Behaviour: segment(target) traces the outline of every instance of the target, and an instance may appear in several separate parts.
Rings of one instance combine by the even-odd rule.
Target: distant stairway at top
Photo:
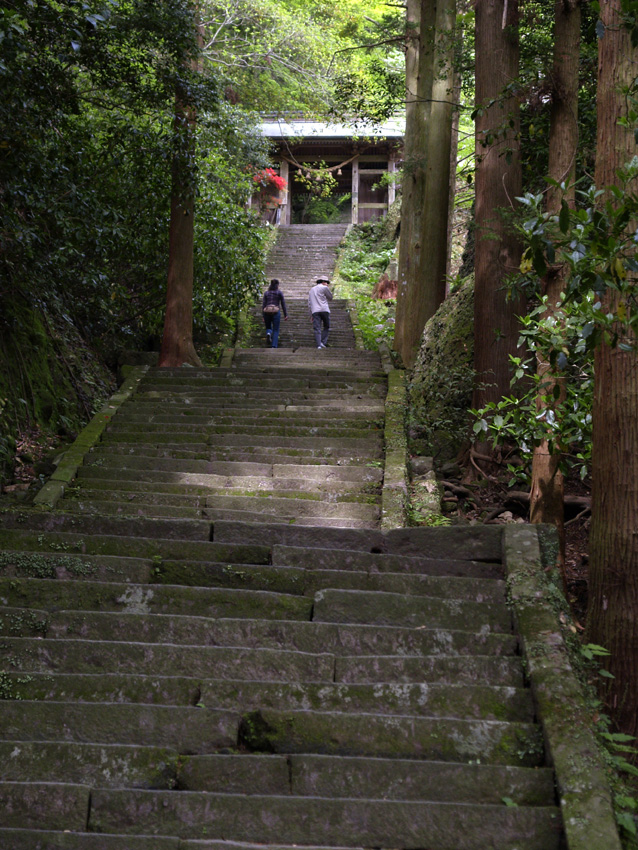
[[[306,299],[309,290],[316,281],[318,275],[326,274],[332,276],[335,264],[337,249],[347,230],[348,224],[309,224],[280,227],[276,243],[268,257],[266,271],[268,279],[276,278],[280,280],[282,289],[287,299]]]

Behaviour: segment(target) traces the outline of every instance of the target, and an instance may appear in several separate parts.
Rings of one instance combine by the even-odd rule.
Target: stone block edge
[[[548,598],[537,526],[513,524],[506,526],[503,538],[503,555],[515,625],[519,633],[533,696],[543,733],[548,760],[554,768],[566,840],[566,850],[621,850],[610,788],[602,756],[589,720],[589,714],[580,684],[571,666],[558,615]]]
[[[36,495],[33,501],[34,506],[46,510],[52,510],[63,496],[67,486],[74,478],[87,452],[98,443],[104,430],[121,405],[135,393],[142,378],[149,369],[149,365],[140,365],[132,368],[124,382],[87,424],[62,457],[55,472]]]

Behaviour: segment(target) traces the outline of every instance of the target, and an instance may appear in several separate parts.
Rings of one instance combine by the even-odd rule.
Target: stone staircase
[[[308,292],[316,282],[317,275],[326,274],[332,277],[338,247],[345,235],[348,225],[293,225],[278,228],[277,240],[268,257],[266,275],[268,279],[275,278],[280,280],[288,311],[288,321],[281,320],[279,346],[283,348],[315,347],[311,321],[308,309]],[[331,328],[329,342],[331,348],[354,349],[355,340],[346,300],[335,298],[331,304]],[[260,303],[252,308],[241,344],[246,347],[264,347],[266,343]]]
[[[77,477],[55,509],[6,512],[0,521],[0,642],[3,660],[0,684],[0,847],[15,850],[265,850],[364,848],[440,850],[559,850],[562,846],[561,815],[505,594],[502,527],[381,529],[379,492],[383,481],[385,375],[374,352],[302,349],[236,350],[219,369],[148,370],[109,422],[102,438],[85,456]]]
[[[293,225],[278,227],[277,242],[269,254],[266,269],[266,275],[268,279],[276,278],[280,280],[282,290],[287,298],[306,300],[309,289],[315,284],[317,276],[323,274],[332,275],[335,265],[337,250],[346,233],[348,225],[343,224],[315,225]]]

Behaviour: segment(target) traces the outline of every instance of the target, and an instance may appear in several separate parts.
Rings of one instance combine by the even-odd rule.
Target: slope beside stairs
[[[300,349],[234,350],[218,369],[137,370],[78,440],[45,492],[64,492],[64,498],[4,514],[0,526],[0,622],[2,657],[0,716],[0,847],[23,850],[284,850],[291,848],[420,848],[424,850],[559,850],[563,845],[561,817],[505,594],[502,528],[383,528],[380,493],[384,476],[384,409],[387,381],[377,355],[369,351]]]

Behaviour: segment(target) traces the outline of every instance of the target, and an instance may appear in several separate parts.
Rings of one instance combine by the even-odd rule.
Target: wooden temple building
[[[269,218],[274,223],[285,225],[305,222],[311,194],[306,181],[296,179],[300,173],[312,174],[308,167],[318,166],[329,169],[334,180],[330,200],[337,205],[341,221],[356,224],[384,216],[395,197],[395,184],[391,181],[379,182],[385,174],[395,172],[402,157],[404,130],[403,121],[389,122],[372,130],[343,125],[303,121],[280,121],[262,122],[262,134],[272,141],[273,150],[272,158],[279,175],[287,181],[287,189],[282,191],[274,206]]]

